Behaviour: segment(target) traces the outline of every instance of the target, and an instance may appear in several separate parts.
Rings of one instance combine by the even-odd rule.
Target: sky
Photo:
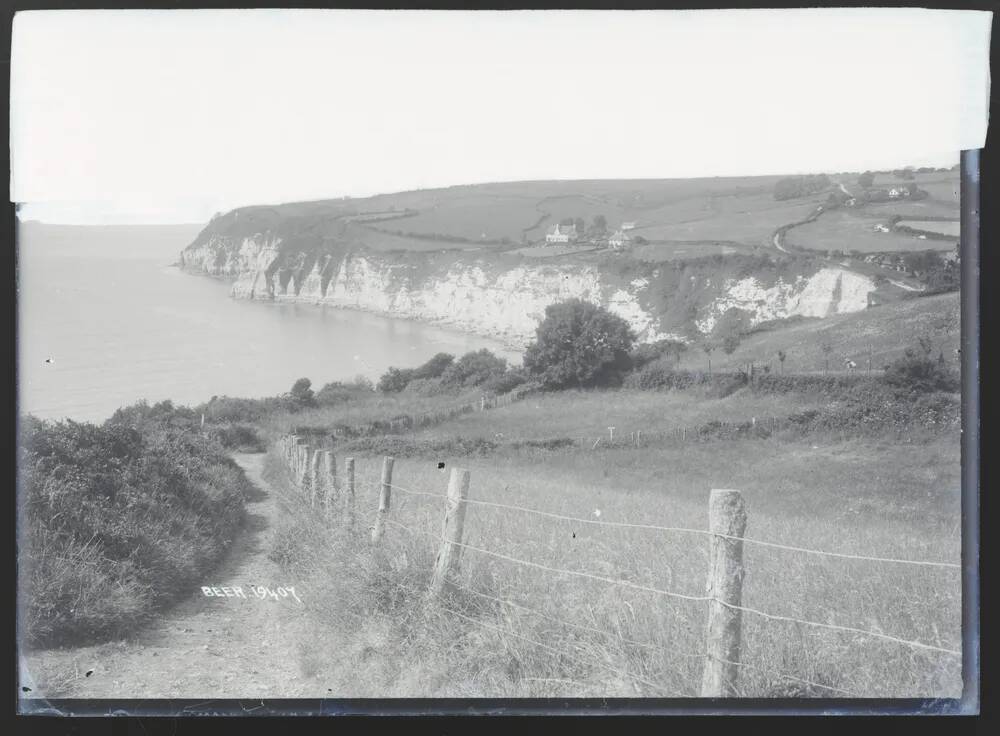
[[[990,12],[911,9],[811,9],[766,11],[572,11],[132,10],[22,11],[14,17],[11,80],[11,192],[22,219],[85,224],[199,222],[235,206],[348,196],[480,182],[540,179],[661,178],[829,172],[957,163],[959,150],[984,145],[988,113]]]

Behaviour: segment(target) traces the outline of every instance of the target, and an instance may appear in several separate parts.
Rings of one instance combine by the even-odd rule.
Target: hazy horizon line
[[[342,200],[363,200],[384,196],[467,187],[510,184],[596,182],[645,182],[714,179],[746,179],[801,176],[810,174],[799,172],[770,174],[643,177],[603,177],[560,179],[550,178],[473,181],[452,184],[356,194],[348,194],[284,199],[280,201],[261,201],[218,208],[205,203],[199,208],[203,215],[181,214],[175,210],[176,219],[165,212],[153,214],[144,208],[132,210],[118,205],[114,200],[89,200],[25,202],[15,203],[15,216],[18,224],[31,224],[82,226],[205,226],[215,215],[249,207],[273,206]],[[833,172],[811,172],[815,174],[859,174],[867,170],[877,173],[897,170],[888,166],[875,169],[848,170]],[[930,168],[952,170],[959,162],[950,166],[936,165],[927,162],[919,164],[904,164],[897,168]],[[87,221],[80,209],[95,207],[94,211],[86,214],[104,219],[100,221]],[[24,207],[32,211],[27,216],[21,212]],[[193,204],[187,202],[183,209],[194,208]]]

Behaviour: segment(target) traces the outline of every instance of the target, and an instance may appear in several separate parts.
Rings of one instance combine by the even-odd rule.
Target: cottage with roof
[[[562,225],[556,224],[550,229],[546,235],[546,244],[555,244],[575,242],[578,236],[575,224],[567,225]]]
[[[620,250],[629,246],[632,242],[632,238],[622,230],[620,229],[613,234],[609,239],[608,242],[611,247],[616,250]]]

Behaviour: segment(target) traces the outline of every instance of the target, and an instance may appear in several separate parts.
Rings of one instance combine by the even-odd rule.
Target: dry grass
[[[335,696],[384,697],[680,696],[697,694],[703,661],[705,604],[517,564],[465,549],[454,591],[443,601],[423,601],[443,516],[443,499],[407,494],[401,488],[443,494],[454,458],[396,459],[391,523],[380,549],[366,544],[377,501],[378,457],[358,457],[358,525],[346,529],[341,513],[326,521],[308,509],[290,486],[277,458],[270,460],[269,477],[284,491],[287,532],[301,550],[292,563],[311,574],[310,602],[323,626],[312,645],[327,665],[319,672]],[[749,508],[748,537],[858,554],[956,562],[959,555],[958,438],[943,437],[924,444],[770,440],[711,442],[670,449],[555,453],[506,451],[484,459],[458,461],[473,473],[470,497],[579,517],[704,529],[708,492],[713,487],[741,488]],[[747,545],[744,604],[770,613],[876,631],[954,649],[960,648],[960,582],[957,570],[827,558]],[[847,693],[868,697],[957,697],[961,688],[960,659],[867,637],[745,615],[739,692],[746,696],[835,696]],[[708,551],[702,535],[604,527],[470,504],[464,542],[532,563],[690,595],[703,594]],[[533,428],[538,415],[526,411],[521,418]]]

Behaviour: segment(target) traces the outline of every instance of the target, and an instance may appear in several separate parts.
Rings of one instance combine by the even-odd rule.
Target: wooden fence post
[[[324,450],[322,453],[321,483],[322,495],[320,499],[324,512],[328,515],[331,509],[337,494],[336,483],[336,463],[334,453],[330,450]]]
[[[375,545],[379,542],[384,534],[385,523],[385,519],[389,511],[391,499],[392,471],[394,462],[394,458],[390,456],[385,456],[383,463],[379,504],[375,524],[372,530],[371,540]]]
[[[320,482],[321,456],[326,451],[314,450],[310,459],[308,477],[309,475],[309,498],[310,506],[316,506],[317,493]]]
[[[706,595],[710,596],[706,637],[706,653],[701,692],[702,697],[735,697],[740,657],[741,629],[742,584],[744,575],[743,562],[743,540],[747,517],[741,493],[736,490],[712,489],[709,502],[710,558]]]
[[[448,576],[456,571],[461,553],[460,545],[462,540],[467,497],[469,488],[470,474],[468,470],[453,467],[447,491],[446,511],[443,524],[442,541],[436,560],[429,592],[431,596],[439,595],[444,591],[448,582]]]
[[[345,461],[345,467],[346,485],[344,503],[345,503],[348,520],[349,525],[353,528],[354,523],[355,505],[355,461],[353,457],[348,457]]]

